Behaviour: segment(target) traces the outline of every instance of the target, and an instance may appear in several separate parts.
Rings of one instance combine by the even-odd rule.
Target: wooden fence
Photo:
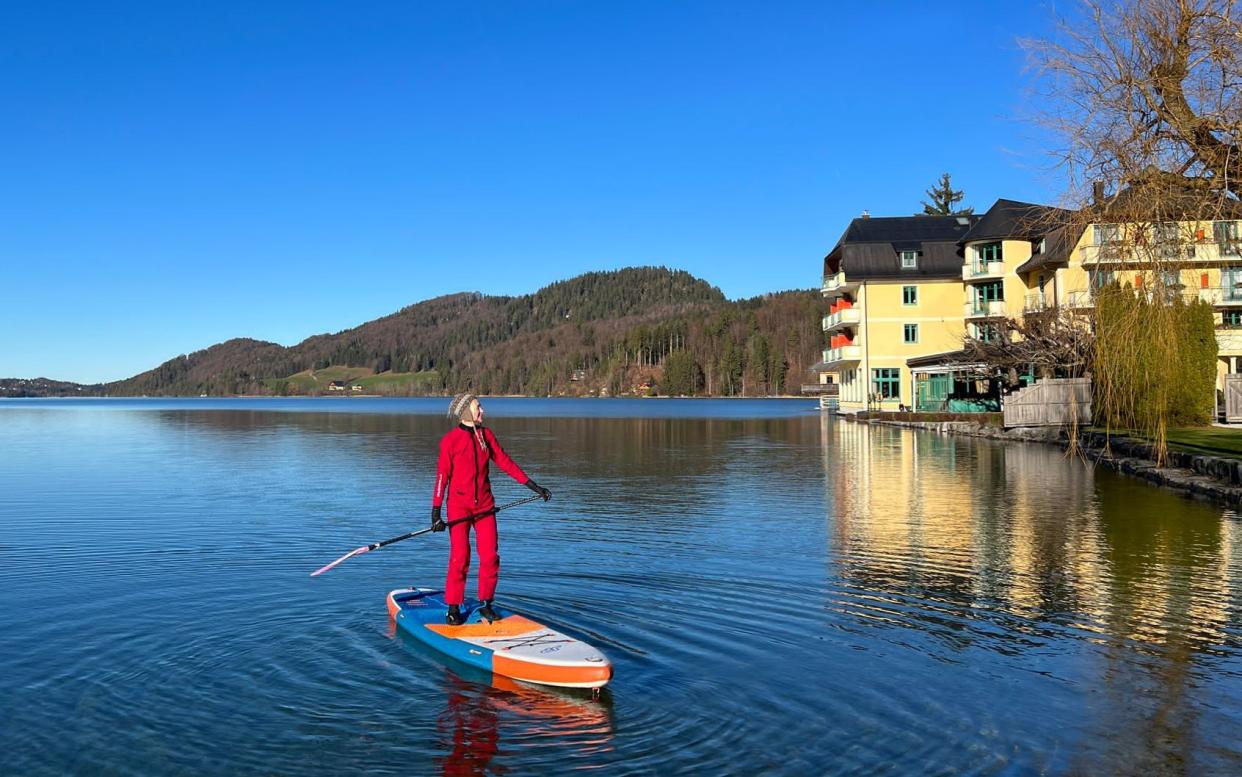
[[[1237,423],[1242,422],[1242,374],[1230,373],[1225,376],[1224,386],[1225,418],[1226,423]]]
[[[1004,397],[1002,404],[1003,422],[1005,428],[1023,426],[1053,426],[1068,425],[1076,419],[1078,424],[1085,426],[1091,423],[1091,382],[1089,378],[1040,379],[1034,384]]]

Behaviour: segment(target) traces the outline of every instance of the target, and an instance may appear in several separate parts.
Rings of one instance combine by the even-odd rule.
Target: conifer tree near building
[[[951,175],[946,172],[934,187],[926,191],[926,195],[930,198],[930,202],[922,201],[923,213],[915,215],[973,215],[973,207],[961,208],[955,208],[955,205],[964,199],[964,190],[953,190],[951,183]]]

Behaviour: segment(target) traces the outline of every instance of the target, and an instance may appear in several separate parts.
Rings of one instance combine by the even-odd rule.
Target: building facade
[[[1242,372],[1242,215],[1209,221],[1189,220],[1136,225],[1110,222],[1106,206],[1080,213],[1001,198],[981,216],[921,216],[854,219],[824,260],[823,294],[829,305],[822,322],[827,341],[820,368],[840,384],[840,411],[849,413],[870,410],[974,411],[999,409],[999,389],[976,380],[960,355],[965,336],[983,340],[998,334],[997,321],[1055,307],[1085,311],[1094,305],[1096,290],[1115,282],[1156,293],[1181,295],[1187,301],[1202,300],[1215,308],[1218,352],[1217,385],[1222,388],[1225,374]]]
[[[961,241],[978,219],[973,216],[910,216],[854,219],[824,260],[823,293],[829,304],[822,325],[827,338],[821,369],[837,374],[841,412],[910,409],[915,398],[907,360],[911,357],[960,348],[964,330]]]

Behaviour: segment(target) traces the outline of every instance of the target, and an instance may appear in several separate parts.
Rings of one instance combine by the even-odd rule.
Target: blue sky
[[[654,263],[685,269],[736,297],[817,285],[822,256],[856,214],[899,215],[915,212],[926,189],[946,170],[980,210],[999,197],[1053,202],[1060,192],[1043,140],[1027,120],[1029,79],[1016,37],[1048,34],[1053,10],[1037,3],[625,2],[218,3],[7,3],[0,7],[0,279],[0,377],[49,377],[86,382],[119,379],[230,337],[247,336],[291,345],[313,334],[348,328],[423,299],[460,290],[517,295],[583,272]]]

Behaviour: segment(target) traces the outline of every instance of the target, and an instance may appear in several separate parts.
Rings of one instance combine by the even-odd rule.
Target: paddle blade
[[[370,546],[363,546],[350,552],[319,569],[311,573],[310,577],[317,576],[331,569],[352,557],[358,555],[368,552]]]

